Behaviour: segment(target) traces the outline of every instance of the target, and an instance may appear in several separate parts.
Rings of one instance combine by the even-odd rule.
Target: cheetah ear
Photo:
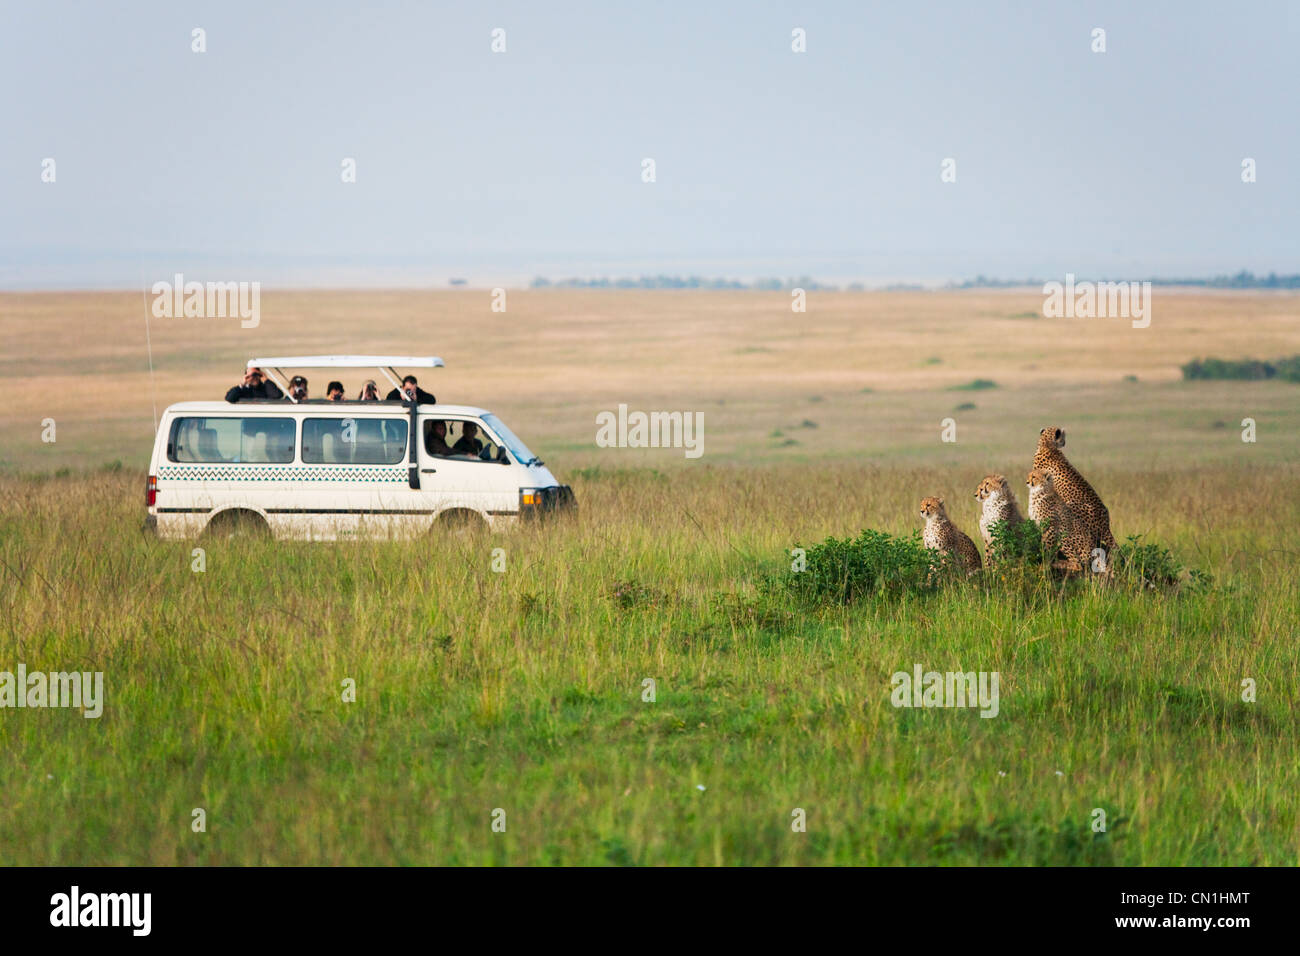
[[[940,505],[944,505],[945,501],[946,500],[942,497],[938,497],[938,502]]]

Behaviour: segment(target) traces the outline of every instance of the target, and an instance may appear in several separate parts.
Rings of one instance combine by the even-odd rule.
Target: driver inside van
[[[462,435],[453,447],[452,452],[457,455],[463,455],[478,458],[483,448],[483,442],[477,438],[477,425],[473,422],[463,422]]]

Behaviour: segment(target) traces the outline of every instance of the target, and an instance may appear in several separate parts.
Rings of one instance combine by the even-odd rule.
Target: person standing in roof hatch
[[[403,379],[402,389],[393,388],[386,396],[386,401],[409,401],[413,400],[418,404],[436,404],[436,397],[418,387],[418,382],[415,376],[407,374]]]
[[[246,371],[242,384],[229,389],[225,397],[226,401],[232,403],[247,399],[279,399],[284,396],[278,386],[267,378],[260,368],[250,367]]]
[[[308,383],[306,378],[300,375],[296,375],[290,381],[290,394],[294,400],[300,402],[308,400]]]

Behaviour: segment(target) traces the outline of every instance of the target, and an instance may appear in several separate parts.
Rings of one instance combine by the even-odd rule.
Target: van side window
[[[288,463],[294,461],[295,421],[291,418],[249,417],[183,417],[175,420],[172,425],[168,444],[168,460],[183,463]]]
[[[334,464],[397,464],[405,458],[408,424],[406,419],[359,418],[306,418],[303,422],[302,445],[302,460],[307,463]]]
[[[251,463],[289,463],[294,460],[296,431],[294,418],[244,418],[240,461]]]

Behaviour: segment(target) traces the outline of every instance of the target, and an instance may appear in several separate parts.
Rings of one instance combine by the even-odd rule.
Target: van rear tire
[[[221,512],[210,519],[204,530],[204,537],[212,539],[230,540],[228,539],[255,540],[270,538],[270,529],[265,519],[256,512],[240,509],[233,509]]]

